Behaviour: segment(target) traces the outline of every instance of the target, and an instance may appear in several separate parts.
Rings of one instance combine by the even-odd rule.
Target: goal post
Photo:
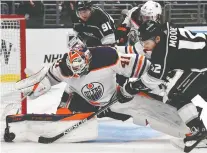
[[[6,96],[7,97],[2,96],[15,91],[15,84],[18,80],[26,78],[26,74],[25,74],[24,70],[26,67],[26,26],[25,17],[20,15],[0,15],[1,25],[0,35],[1,39],[0,58],[1,63],[0,74],[0,90],[1,100],[0,98],[1,111],[5,111],[3,110],[7,105],[12,104],[16,105],[15,104],[19,105],[20,101],[23,96],[22,94],[16,92]],[[21,106],[21,114],[26,114],[27,112],[27,101],[26,99],[22,101]]]

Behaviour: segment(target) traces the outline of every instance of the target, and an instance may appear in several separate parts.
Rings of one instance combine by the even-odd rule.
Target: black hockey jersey
[[[90,18],[85,22],[80,19],[75,12],[72,16],[71,17],[71,18],[73,25],[73,29],[78,32],[79,35],[84,39],[90,38],[98,42],[92,42],[95,43],[94,46],[97,45],[108,44],[108,41],[106,44],[107,38],[108,40],[110,36],[114,37],[114,42],[110,42],[111,44],[115,43],[115,37],[114,33],[115,27],[114,21],[111,16],[100,8],[98,7],[93,6],[91,10],[92,12]]]
[[[159,79],[163,79],[168,72],[175,69],[189,70],[192,69],[202,69],[207,68],[207,35],[206,35],[202,33],[194,33],[184,28],[178,28],[169,24],[170,23],[166,23],[163,28],[165,35],[162,37],[160,42],[152,52],[151,59],[151,61],[153,65],[151,69],[148,73],[152,76]]]
[[[178,69],[183,70],[191,70],[193,69],[197,71],[202,71],[207,69],[207,36],[202,33],[194,33],[186,29],[182,28],[178,28],[173,26],[168,23],[163,25],[163,30],[164,32],[162,37],[161,35],[161,41],[156,46],[153,50],[151,56],[151,67],[148,72],[141,77],[142,83],[152,90],[160,90],[161,86],[159,85],[167,83],[163,80],[165,80],[168,75],[170,71]]]

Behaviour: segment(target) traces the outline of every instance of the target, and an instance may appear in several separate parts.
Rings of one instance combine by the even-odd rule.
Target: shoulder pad
[[[110,66],[114,65],[117,61],[119,57],[117,52],[115,48],[109,47],[97,47],[91,50],[92,56],[92,61],[90,67],[91,70],[100,68],[108,66]]]

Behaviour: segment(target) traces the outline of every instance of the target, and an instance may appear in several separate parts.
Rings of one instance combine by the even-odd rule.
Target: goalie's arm
[[[125,77],[132,78],[140,79],[141,76],[147,72],[150,67],[151,63],[145,56],[137,54],[126,54],[118,53],[118,59],[116,63],[112,69],[117,73],[121,75],[124,75]],[[138,92],[138,90],[136,89],[126,82],[125,83],[118,91],[117,95],[119,102],[124,103],[129,101],[132,100],[134,94]],[[140,88],[140,86],[137,87]],[[126,86],[129,85],[131,86]],[[128,89],[129,87],[129,91]]]
[[[137,54],[146,56],[146,52],[144,51],[142,46],[141,46],[140,42],[135,43],[132,47],[131,45],[123,46],[116,46],[117,51],[125,54]]]
[[[133,78],[140,78],[144,73],[148,71],[149,68],[151,63],[145,56],[138,54],[125,54],[118,52],[118,59],[116,63],[112,68],[115,72],[126,77]]]

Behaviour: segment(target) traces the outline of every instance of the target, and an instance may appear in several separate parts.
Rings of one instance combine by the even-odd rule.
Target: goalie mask
[[[76,44],[73,48],[72,47],[68,53],[68,57],[66,61],[67,66],[68,66],[73,73],[73,74],[77,76],[77,75],[80,76],[88,74],[89,70],[89,66],[91,59],[91,54],[89,50],[87,49],[85,45],[81,44]]]
[[[149,20],[156,21],[160,22],[160,18],[162,13],[162,9],[160,4],[156,2],[150,0],[148,1],[142,6],[140,11],[141,19],[144,22]]]

